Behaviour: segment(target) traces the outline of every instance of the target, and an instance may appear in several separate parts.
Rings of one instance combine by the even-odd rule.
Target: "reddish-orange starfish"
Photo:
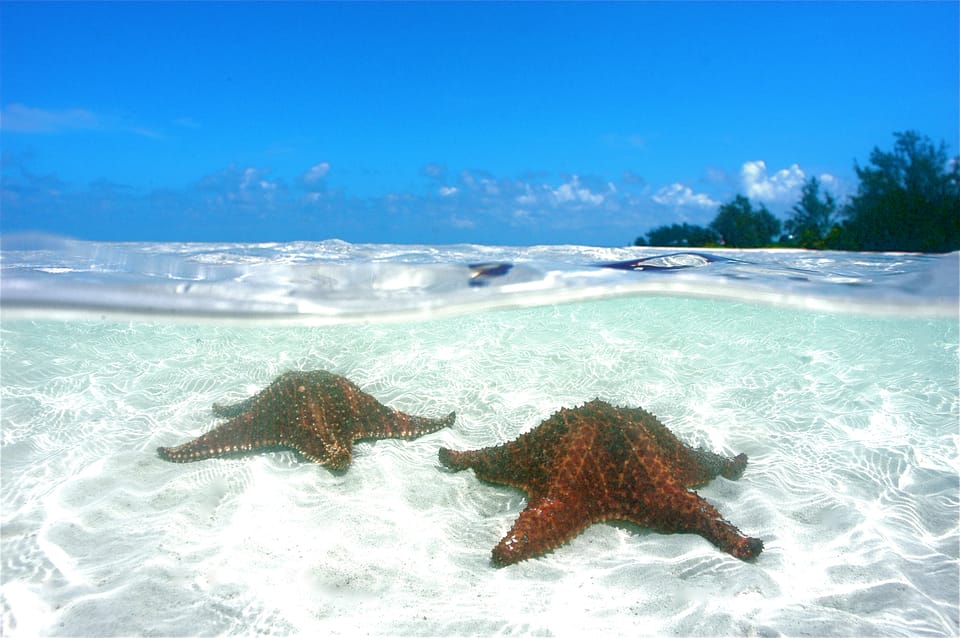
[[[165,461],[186,462],[274,447],[291,447],[308,459],[336,470],[343,470],[351,463],[353,442],[360,439],[412,438],[449,426],[454,422],[455,413],[436,419],[409,415],[385,406],[344,377],[326,371],[286,372],[254,397],[230,406],[213,405],[214,415],[230,420],[198,438],[173,448],[160,447],[157,452]]]
[[[748,459],[743,453],[732,459],[683,444],[653,415],[641,409],[618,408],[597,399],[575,409],[563,409],[517,440],[493,447],[461,452],[440,448],[439,457],[443,464],[456,470],[473,468],[480,479],[518,488],[528,493],[528,504],[506,536],[492,551],[494,564],[507,565],[545,553],[565,543],[593,523],[611,520],[625,520],[664,532],[696,532],[720,548],[741,559],[752,559],[762,551],[763,541],[745,536],[706,501],[687,488],[705,484],[718,475],[737,480],[744,470]]]

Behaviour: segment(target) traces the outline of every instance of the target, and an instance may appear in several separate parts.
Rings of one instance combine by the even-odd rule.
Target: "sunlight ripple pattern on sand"
[[[699,635],[956,635],[958,588],[958,326],[955,319],[830,313],[736,300],[640,295],[592,301],[459,314],[427,320],[355,323],[321,326],[4,318],[0,346],[2,419],[1,606],[3,635],[278,634],[468,635],[585,633]],[[698,491],[743,531],[766,541],[765,552],[753,563],[739,562],[693,534],[666,535],[625,524],[596,525],[545,557],[496,570],[489,553],[525,505],[524,493],[443,469],[436,460],[438,447],[472,448],[501,443],[531,429],[553,412],[595,398],[651,410],[685,441],[727,453],[746,452],[750,464],[740,481],[716,480]],[[349,470],[337,474],[283,451],[180,465],[161,462],[154,451],[213,427],[212,403],[241,400],[290,369],[326,369],[345,375],[383,402],[409,413],[439,416],[457,410],[454,426],[410,441],[359,442]]]

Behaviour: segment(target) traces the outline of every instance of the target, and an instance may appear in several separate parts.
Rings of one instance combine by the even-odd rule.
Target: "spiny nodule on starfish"
[[[186,462],[274,447],[292,448],[310,460],[336,470],[343,470],[351,463],[353,442],[360,439],[411,438],[432,432],[453,424],[455,412],[440,419],[408,415],[383,405],[346,378],[326,371],[286,372],[258,394],[237,404],[225,406],[215,404],[213,408],[215,415],[229,420],[196,439],[173,448],[159,447],[157,452],[165,461]]]
[[[682,444],[656,417],[642,409],[618,408],[597,399],[580,407],[560,410],[533,430],[506,444],[470,451],[439,450],[440,462],[456,471],[472,467],[481,480],[517,487],[528,493],[528,503],[509,532],[492,551],[494,564],[506,565],[543,554],[562,545],[593,523],[611,520],[628,521],[664,532],[695,532],[738,559],[752,559],[763,550],[762,540],[745,536],[706,501],[687,488],[702,485],[719,475],[732,479],[740,478],[748,462],[745,454],[730,458]]]

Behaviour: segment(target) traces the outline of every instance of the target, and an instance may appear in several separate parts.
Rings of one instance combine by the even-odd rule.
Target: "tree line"
[[[661,226],[636,239],[633,245],[700,247],[721,246],[743,248],[779,246],[819,249],[870,251],[948,252],[960,249],[960,157],[949,158],[946,144],[934,145],[929,138],[914,131],[894,133],[896,141],[892,151],[872,150],[868,166],[853,165],[859,181],[856,194],[841,206],[815,176],[805,181],[799,200],[783,223],[762,204],[755,204],[741,194],[720,206],[714,220],[706,227],[684,223]]]

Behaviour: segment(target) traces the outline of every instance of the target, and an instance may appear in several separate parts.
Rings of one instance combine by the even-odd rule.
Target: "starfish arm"
[[[386,406],[344,377],[326,371],[318,370],[284,373],[273,385],[282,384],[290,388],[302,418],[308,417],[319,423],[334,423],[344,426],[351,434],[353,439],[412,438],[435,431],[453,424],[455,417],[455,412],[439,419],[410,415]]]
[[[249,411],[257,400],[257,395],[236,403],[228,404],[214,403],[212,407],[212,411],[215,417],[222,418],[230,418],[238,416],[243,413]]]
[[[408,439],[415,438],[436,431],[454,424],[456,413],[452,412],[443,417],[435,418],[412,415],[390,408],[378,402],[367,394],[357,402],[362,401],[365,405],[355,410],[356,417],[353,421],[354,439],[377,438],[375,439],[392,438]]]
[[[457,471],[472,468],[478,478],[485,481],[506,485],[529,491],[530,487],[530,472],[523,466],[515,462],[513,447],[509,443],[493,447],[466,451],[457,451],[441,447],[439,451],[439,460],[444,466]]]
[[[228,421],[199,437],[176,447],[159,447],[157,451],[161,458],[173,462],[190,462],[262,448],[273,447],[281,444],[269,427],[264,427],[263,421],[252,418],[250,412]]]
[[[492,551],[492,562],[498,566],[504,566],[541,555],[562,545],[578,534],[592,522],[582,509],[559,500],[545,498],[531,500],[526,508],[519,516],[510,530]]]
[[[741,477],[746,467],[748,459],[744,453],[732,458],[700,448],[692,448],[684,445],[685,450],[673,459],[672,474],[682,486],[689,488],[699,487],[708,483],[719,475],[731,480],[736,480]]]
[[[324,428],[317,428],[311,433],[301,430],[296,430],[286,444],[310,460],[334,470],[345,470],[352,462],[353,437],[341,428],[328,427]]]
[[[188,462],[254,450],[279,446],[288,446],[289,433],[283,424],[291,421],[295,408],[291,400],[292,394],[288,373],[280,377],[256,395],[231,406],[214,406],[215,413],[234,414],[229,420],[203,435],[182,445],[172,448],[158,448],[159,455],[165,460],[177,462]]]
[[[374,417],[372,413],[368,413],[355,430],[355,438],[400,438],[405,439],[414,438],[437,431],[445,427],[451,426],[455,422],[456,413],[452,412],[444,417],[435,418],[411,415],[381,405],[382,410]]]
[[[740,454],[733,458],[728,457],[698,448],[690,450],[690,454],[694,461],[696,469],[691,474],[690,482],[684,484],[689,487],[693,487],[705,484],[719,475],[731,480],[737,480],[742,476],[748,461],[746,454]]]
[[[734,481],[742,475],[747,463],[747,458],[744,454],[731,458],[700,448],[694,448],[686,444],[677,437],[654,415],[641,408],[611,408],[598,401],[583,407],[602,406],[594,409],[605,409],[633,424],[638,424],[654,443],[658,455],[669,461],[672,467],[671,471],[684,487],[698,487],[721,475]]]
[[[699,534],[719,548],[738,558],[745,560],[753,558],[760,554],[763,548],[763,542],[759,539],[747,537],[736,527],[724,519],[714,507],[696,493],[675,484],[660,486],[657,493],[639,503],[629,511],[611,518],[620,518],[667,533],[690,532]]]
[[[419,436],[425,434],[434,432],[453,425],[456,419],[456,412],[452,411],[443,417],[436,418],[410,415],[410,427],[408,428],[412,436]]]
[[[467,451],[456,451],[445,448],[440,448],[439,459],[442,464],[454,470],[473,468],[477,477],[485,481],[512,486],[523,490],[530,494],[538,493],[546,487],[548,480],[548,469],[570,430],[566,418],[570,411],[561,410],[533,430],[520,435],[515,440],[491,447]]]
[[[212,409],[214,416],[220,418],[232,418],[255,409],[263,402],[290,396],[290,385],[305,373],[288,372],[279,376],[269,385],[255,395],[238,402],[228,404],[214,403]]]

